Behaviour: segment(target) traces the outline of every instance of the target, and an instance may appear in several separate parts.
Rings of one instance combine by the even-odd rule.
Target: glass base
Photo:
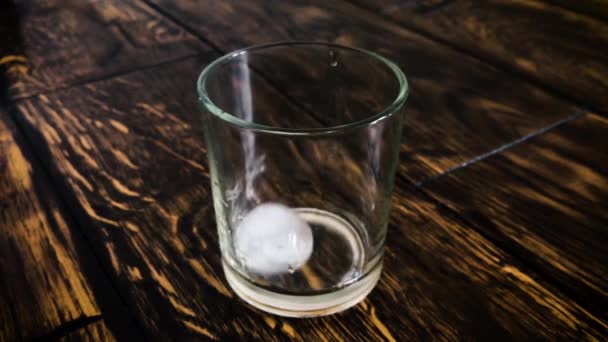
[[[378,262],[374,268],[370,270],[367,275],[348,285],[332,292],[315,295],[290,295],[281,293],[273,292],[255,285],[240,275],[224,261],[223,266],[226,278],[229,284],[239,297],[248,303],[257,308],[270,313],[282,316],[291,317],[311,317],[328,315],[342,311],[362,301],[371,291],[375,286],[380,276],[382,268],[382,263]]]

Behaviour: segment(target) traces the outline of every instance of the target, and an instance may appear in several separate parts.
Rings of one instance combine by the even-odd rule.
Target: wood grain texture
[[[387,257],[387,269],[396,273],[396,281],[407,284],[422,282],[421,291],[435,292],[428,303],[415,303],[411,309],[415,310],[431,303],[439,311],[445,310],[452,317],[444,323],[446,328],[453,321],[459,322],[470,329],[466,332],[446,333],[447,329],[439,333],[431,329],[428,336],[459,340],[468,339],[466,335],[470,332],[473,339],[486,340],[497,338],[512,340],[544,338],[551,339],[573,338],[578,339],[602,339],[607,336],[608,326],[605,320],[601,320],[545,282],[540,276],[526,269],[520,262],[491,243],[481,235],[421,194],[401,190],[407,187],[397,180],[397,191],[394,201],[392,222],[396,222],[400,235],[391,234],[387,246],[387,253],[394,251],[396,260]],[[412,279],[406,282],[400,271],[405,255],[417,259],[432,276],[425,284],[419,269],[411,273]],[[406,292],[401,300],[418,299],[424,296],[412,296]],[[429,316],[421,315],[421,320],[428,322]],[[388,270],[387,278],[394,274]],[[446,301],[452,303],[449,307],[445,306]],[[463,314],[455,313],[461,310]]]
[[[395,25],[384,22],[357,7],[338,1],[318,1],[313,4],[307,1],[231,1],[196,3],[187,1],[172,1],[154,0],[158,5],[210,42],[225,51],[249,45],[279,40],[315,40],[328,41],[365,48],[385,55],[401,66],[409,80],[411,91],[405,106],[406,115],[404,128],[400,171],[414,183],[441,173],[571,115],[578,109],[510,76]]]
[[[195,54],[198,50],[196,41],[145,5],[138,1],[58,0],[35,1],[29,0],[14,2],[9,0],[0,3],[0,15],[3,19],[0,30],[4,38],[0,42],[0,72],[8,73],[8,97],[15,98],[29,96],[37,93],[105,77],[115,74]]]
[[[386,272],[370,297],[353,309],[330,317],[303,320],[279,318],[261,313],[238,300],[223,279],[207,170],[195,95],[191,90],[198,72],[213,56],[207,56],[28,99],[17,103],[17,114],[57,179],[65,186],[64,197],[72,203],[86,234],[124,297],[151,339],[180,339],[341,340],[379,340],[398,341],[439,336],[454,339],[498,337],[511,338],[557,337],[600,338],[607,333],[605,325],[584,309],[571,301],[472,230],[439,211],[428,199],[404,190],[396,194],[385,263]]]
[[[78,330],[67,334],[56,339],[62,342],[79,341],[86,342],[84,341],[97,342],[112,342],[117,341],[116,337],[112,333],[104,321],[99,321],[88,325]]]
[[[75,320],[100,315],[103,305],[98,305],[98,300],[108,300],[107,292],[112,290],[108,283],[103,281],[103,274],[91,255],[81,250],[83,240],[63,213],[54,194],[48,187],[48,180],[37,165],[31,161],[31,155],[23,146],[23,141],[16,137],[16,130],[7,119],[6,113],[0,110],[0,274],[0,341],[9,341],[29,339],[47,334]],[[90,283],[92,279],[87,276],[90,271],[99,274],[95,279],[98,286],[108,286],[103,297]]]
[[[400,340],[439,337],[455,339],[524,338],[547,338],[600,339],[607,335],[607,325],[467,226],[415,191],[406,190],[406,178],[400,178],[392,215],[385,265],[386,271],[372,296],[352,310],[330,317],[306,320],[283,319],[267,315],[241,303],[229,289],[222,277],[207,169],[193,84],[199,71],[217,55],[208,53],[196,58],[18,101],[14,112],[61,189],[85,234],[149,339],[372,340]],[[203,3],[192,7],[184,0],[170,10],[222,50],[270,39],[302,38],[330,40],[370,48],[398,60],[420,90],[410,103],[414,117],[406,127],[406,136],[423,140],[405,148],[403,167],[411,182],[447,169],[574,113],[576,109],[508,76],[393,25],[378,22],[363,11],[335,1],[313,6],[301,2],[281,3],[231,2]],[[421,154],[413,156],[407,148],[417,149]],[[385,43],[392,40],[400,42],[396,47]],[[455,136],[446,137],[448,128]],[[492,126],[491,134],[482,131]],[[435,65],[450,66],[442,70]]]
[[[591,114],[528,141],[498,155],[429,182],[426,187],[435,197],[460,213],[486,235],[516,253],[583,304],[604,321],[608,320],[608,251],[606,247],[608,240],[608,214],[605,209],[608,198],[608,119]]]
[[[383,13],[388,13],[401,8],[406,8],[409,10],[414,11],[418,14],[424,14],[455,1],[453,0],[405,0],[401,1],[397,0],[379,0],[375,1],[361,0],[350,0],[350,2],[361,5],[368,9]]]
[[[589,15],[600,19],[608,22],[608,5],[605,0],[581,0],[577,1],[561,0],[544,0],[544,2],[550,3],[564,7],[580,13]]]
[[[608,55],[608,23],[600,20],[540,1],[532,0],[501,0],[481,1],[469,0],[423,1],[395,0],[391,2],[383,1],[383,7],[377,7],[375,1],[355,0],[363,6],[379,10],[404,25],[426,33],[440,40],[469,51],[473,54],[495,62],[524,74],[565,96],[571,97],[577,101],[603,113],[608,113],[608,63],[605,56]],[[592,6],[590,1],[563,1],[578,7]]]

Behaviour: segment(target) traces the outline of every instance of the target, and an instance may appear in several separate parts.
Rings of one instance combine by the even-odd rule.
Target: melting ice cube
[[[236,230],[234,239],[237,256],[249,270],[262,274],[268,275],[288,272],[292,273],[307,262],[313,250],[313,237],[311,228],[299,215],[287,206],[277,203],[265,203],[254,208],[239,224]]]

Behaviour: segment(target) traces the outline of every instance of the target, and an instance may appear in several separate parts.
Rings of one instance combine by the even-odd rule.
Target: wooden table
[[[87,0],[6,1],[0,4],[0,341],[58,338],[62,340],[216,340],[396,341],[430,339],[546,339],[607,340],[608,332],[608,8],[602,0],[567,1],[555,0],[352,0],[293,1]],[[384,273],[376,289],[361,304],[341,314],[315,319],[287,319],[269,315],[244,304],[233,294],[223,278],[194,85],[200,70],[215,58],[233,49],[265,42],[294,39],[327,41],[367,48],[397,61],[412,82],[386,249]]]

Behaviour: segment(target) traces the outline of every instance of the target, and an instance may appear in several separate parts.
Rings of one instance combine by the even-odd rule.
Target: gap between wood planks
[[[84,316],[68,322],[41,336],[34,338],[34,341],[58,340],[63,337],[80,329],[96,323],[104,319],[108,324],[107,314],[129,315],[125,318],[133,324],[134,328],[129,331],[124,330],[124,326],[118,326],[108,325],[110,331],[118,338],[122,337],[131,338],[138,336],[143,336],[143,329],[140,324],[129,311],[127,303],[116,286],[112,279],[103,266],[100,259],[88,238],[84,234],[81,226],[81,222],[74,213],[71,206],[61,194],[63,193],[61,185],[57,183],[44,160],[39,154],[39,150],[35,148],[20,121],[15,118],[16,109],[15,104],[23,99],[16,100],[4,103],[0,100],[0,105],[6,106],[7,119],[12,123],[15,128],[15,134],[21,136],[24,149],[28,150],[32,164],[35,164],[38,170],[48,183],[49,188],[56,196],[56,201],[65,217],[69,220],[69,225],[70,231],[74,234],[78,234],[80,239],[85,245],[80,247],[85,248],[91,252],[92,257],[90,262],[95,264],[102,274],[98,274],[95,278],[100,277],[105,278],[112,288],[106,290],[114,293],[119,302],[115,303],[100,303],[101,314],[92,316]],[[121,320],[121,318],[113,317],[109,321]],[[112,307],[108,310],[103,310],[103,308],[108,306]]]
[[[160,62],[155,64],[138,66],[128,70],[109,73],[103,76],[86,78],[66,85],[57,87],[51,90],[34,93],[23,97],[19,97],[15,99],[8,99],[8,103],[10,104],[34,98],[40,95],[52,94],[53,93],[69,89],[110,79],[149,69],[151,69],[165,65],[200,56],[205,53],[196,53]],[[0,98],[0,105],[2,101]]]
[[[96,316],[81,317],[66,323],[58,327],[52,331],[48,333],[38,337],[31,340],[33,341],[53,341],[58,340],[63,337],[80,329],[103,320],[103,315],[94,315]]]
[[[199,34],[188,25],[184,23],[176,17],[168,12],[158,5],[152,3],[147,0],[140,0],[150,8],[166,18],[174,24],[198,39],[205,44],[212,48],[217,52],[222,55],[227,53],[230,51],[225,51],[209,40],[205,37]]]
[[[606,117],[608,114],[591,105],[569,95],[569,94],[515,68],[511,64],[499,61],[488,54],[459,46],[436,35],[394,19],[384,13],[376,14],[364,5],[354,3],[350,0],[345,0],[364,11],[368,12],[370,16],[380,18],[390,23],[409,30],[437,43],[492,67],[498,70],[511,74],[516,78],[541,89],[552,96],[560,98],[581,108],[575,113],[567,117],[488,152],[480,155],[436,175],[421,180],[413,184],[413,188],[443,211],[447,212],[457,220],[461,221],[496,246],[506,252],[517,261],[551,283],[558,290],[572,300],[577,296],[559,281],[549,281],[554,278],[541,267],[537,267],[532,263],[528,263],[525,257],[526,252],[522,249],[500,241],[487,233],[476,224],[427,192],[424,187],[428,182],[436,179],[510,149],[562,126],[570,122],[585,116],[586,113],[593,112]],[[559,8],[565,11],[591,17],[587,14],[583,13],[555,4],[547,4],[545,5]],[[426,12],[430,12],[444,6],[434,6]],[[410,181],[398,174],[397,176],[407,183]],[[442,4],[449,4],[454,1],[447,1]]]
[[[517,79],[521,80],[534,86],[557,98],[563,99],[581,108],[585,111],[597,113],[603,116],[608,116],[608,113],[597,108],[572,96],[567,92],[553,86],[533,76],[522,72],[511,64],[499,60],[486,53],[476,51],[453,43],[437,35],[401,21],[397,20],[382,12],[376,13],[363,5],[347,0],[342,0],[349,3],[353,6],[364,12],[369,16],[374,17],[379,20],[383,20],[393,25],[398,26],[459,53],[467,56],[487,65],[511,75]],[[545,4],[549,6],[557,7],[565,11],[587,16],[589,15],[579,13],[563,7],[551,4]],[[444,6],[442,6],[434,6],[428,10],[429,13]],[[447,5],[451,4],[451,1],[445,4]]]
[[[86,263],[94,263],[95,269],[100,270],[101,274],[91,276],[87,271],[83,272],[88,280],[94,281],[104,277],[111,287],[103,290],[112,293],[116,297],[109,301],[105,295],[101,299],[105,302],[100,304],[101,314],[97,315],[80,317],[66,323],[40,336],[33,338],[34,341],[58,340],[82,328],[104,321],[115,337],[129,339],[143,337],[143,329],[128,309],[127,303],[103,266],[98,255],[90,242],[84,234],[81,222],[66,199],[62,195],[62,187],[54,178],[51,171],[40,154],[39,149],[35,148],[26,129],[16,117],[17,113],[16,104],[29,98],[63,89],[70,88],[77,85],[73,85],[36,94],[23,98],[11,99],[0,92],[0,105],[6,109],[2,114],[6,114],[6,118],[14,128],[13,134],[20,137],[21,148],[27,152],[31,163],[47,183],[50,191],[55,195],[56,202],[67,221],[71,234],[77,234],[84,245],[75,247],[78,249],[83,248],[91,252],[92,259]],[[126,320],[132,323],[134,328],[129,328],[125,330],[124,326],[108,324],[117,320]],[[96,293],[95,284],[91,284],[94,293]],[[0,85],[4,76],[0,73]],[[108,314],[113,316],[106,320]],[[10,308],[14,313],[14,308]]]
[[[14,104],[0,99],[1,112],[5,122],[9,124],[9,133],[13,137],[15,145],[23,154],[34,173],[35,181],[44,183],[44,191],[36,185],[34,191],[38,199],[49,197],[55,206],[56,213],[62,217],[70,235],[74,240],[73,250],[82,275],[93,297],[96,306],[101,313],[97,314],[89,314],[83,313],[79,316],[66,320],[62,324],[52,327],[40,335],[38,331],[25,337],[22,332],[18,331],[15,337],[19,340],[28,340],[38,341],[57,340],[84,328],[102,321],[110,333],[120,339],[138,339],[143,335],[141,329],[133,328],[134,319],[127,311],[126,303],[104,269],[89,242],[83,235],[81,225],[64,199],[58,186],[31,141],[19,121],[15,119],[15,109]],[[15,324],[14,328],[18,329],[21,318],[17,318],[16,310],[13,302],[9,300],[7,304]],[[43,205],[42,212],[47,218],[50,213],[50,209]],[[0,284],[0,294],[7,293],[4,284]]]
[[[514,263],[522,265],[526,270],[530,270],[540,278],[544,280],[552,286],[564,296],[574,303],[580,304],[576,299],[577,295],[572,292],[568,287],[563,285],[560,281],[550,281],[555,279],[541,267],[535,267],[534,263],[528,263],[526,257],[527,253],[524,248],[520,248],[516,246],[514,248],[508,244],[501,242],[491,234],[488,234],[485,230],[480,228],[475,222],[470,220],[463,216],[457,211],[441,201],[437,199],[429,193],[422,187],[413,185],[410,189],[419,194],[431,203],[437,206],[438,210],[445,214],[456,222],[468,227],[477,233],[492,244],[506,253],[512,258]],[[397,175],[404,183],[409,181],[404,177]],[[560,126],[573,120],[569,120],[556,126]],[[534,136],[539,136],[549,130],[547,130]],[[518,253],[511,253],[514,251]],[[593,312],[594,315],[598,313]]]
[[[542,135],[567,123],[577,119],[583,116],[588,112],[581,110],[574,114],[551,124],[547,126],[523,136],[515,140],[490,151],[482,154],[458,165],[448,169],[439,174],[434,175],[423,179],[413,184],[417,188],[422,188],[427,182],[432,181],[440,177],[451,173],[460,169],[484,160],[489,157],[501,153],[529,140]]]

